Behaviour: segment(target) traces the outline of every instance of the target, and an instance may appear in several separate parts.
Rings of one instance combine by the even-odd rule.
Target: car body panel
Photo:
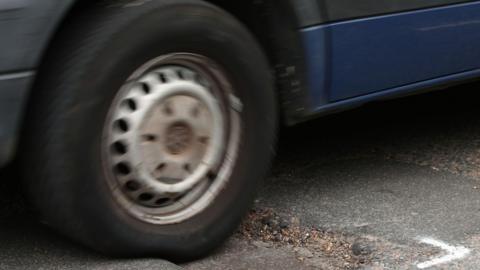
[[[405,89],[410,89],[409,85],[420,87],[421,82],[440,83],[463,76],[462,73],[473,72],[480,67],[480,2],[469,3],[360,19],[306,28],[302,30],[305,47],[311,103],[315,111],[320,111],[322,106],[376,92]]]
[[[74,2],[73,0],[2,0],[0,3],[0,34],[2,42],[0,42],[0,73],[7,73],[13,71],[34,69],[39,63],[43,53],[64,15]]]
[[[30,87],[34,78],[34,72],[20,72],[18,73],[4,75],[0,75],[0,167],[8,162],[13,156],[16,150],[19,129],[28,95]]]
[[[13,158],[17,144],[19,132],[31,86],[35,75],[35,70],[39,65],[44,52],[62,19],[75,0],[1,0],[0,5],[0,34],[1,38],[0,47],[0,168]]]
[[[472,2],[472,0],[437,0],[433,1],[423,0],[385,0],[381,1],[377,0],[289,0],[293,1],[299,17],[300,26],[304,27],[326,23],[350,20],[355,19],[402,12],[416,10],[461,3]]]
[[[477,80],[480,78],[480,69],[475,70],[469,71],[433,79],[414,83],[402,86],[396,87],[386,90],[356,97],[330,103],[312,108],[308,116],[306,114],[303,121],[320,116],[343,111],[358,107],[377,101],[386,100],[423,93],[445,88],[453,85],[457,85],[468,81]]]

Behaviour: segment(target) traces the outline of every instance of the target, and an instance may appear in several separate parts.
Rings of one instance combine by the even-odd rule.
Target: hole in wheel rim
[[[131,111],[133,112],[137,110],[138,107],[136,101],[132,99],[126,99],[124,102],[126,108],[127,108]]]
[[[183,79],[184,79],[183,71],[181,70],[177,70],[177,73],[176,71],[178,78]]]
[[[159,73],[158,75],[159,79],[162,83],[167,83],[168,81],[168,80],[167,76],[163,73]]]
[[[120,132],[124,132],[124,133],[129,131],[129,127],[128,122],[124,119],[120,119],[116,121],[115,124],[116,129],[120,131]]]
[[[138,198],[140,201],[145,202],[152,200],[154,196],[152,194],[148,193],[143,193],[139,195]]]
[[[138,191],[141,187],[140,183],[136,181],[132,180],[130,181],[128,181],[125,185],[125,186],[127,189],[128,190],[134,192],[134,191]]]
[[[118,174],[125,175],[129,175],[131,173],[131,169],[129,165],[123,161],[115,166],[115,170]]]
[[[141,83],[141,88],[144,93],[146,94],[150,94],[151,92],[151,90],[150,85],[144,82]]]
[[[112,144],[112,149],[113,153],[119,155],[123,155],[127,153],[128,152],[128,148],[126,144],[123,142],[119,141]]]

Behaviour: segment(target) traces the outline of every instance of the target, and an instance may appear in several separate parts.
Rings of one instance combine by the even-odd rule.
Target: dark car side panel
[[[471,2],[467,0],[438,0],[434,1],[422,0],[385,0],[381,1],[377,0],[292,0],[295,4],[298,10],[301,26],[305,27],[324,23],[378,15],[394,13],[420,9],[460,3]]]
[[[0,126],[0,167],[4,166],[12,157],[15,151],[17,136],[30,87],[34,77],[34,70],[39,65],[43,53],[60,22],[75,0],[2,0],[0,4]]]
[[[59,22],[68,9],[73,4],[73,0],[4,0],[0,2],[0,35],[1,39],[0,46],[0,73],[4,74],[13,71],[34,69],[37,66],[40,60],[42,53],[45,49]]]
[[[26,100],[29,89],[34,77],[32,72],[23,72],[6,75],[0,75],[0,158],[0,168],[9,161],[13,155],[15,151],[18,130]]]

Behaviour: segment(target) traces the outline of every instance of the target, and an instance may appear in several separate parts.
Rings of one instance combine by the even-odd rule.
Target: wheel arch
[[[305,76],[306,72],[306,68],[304,50],[304,45],[299,30],[312,16],[311,12],[304,13],[308,10],[314,10],[319,11],[318,9],[306,8],[317,2],[310,0],[263,0],[259,1],[255,0],[244,1],[214,0],[207,1],[219,6],[232,14],[238,19],[243,22],[256,38],[269,58],[270,64],[275,75],[281,119],[283,124],[291,125],[301,121],[307,112],[309,102]]]
[[[303,43],[298,29],[311,15],[298,15],[305,11],[305,3],[313,0],[267,0],[261,1],[255,0],[241,1],[219,0],[204,0],[218,6],[230,13],[243,23],[253,34],[264,50],[268,57],[272,70],[275,75],[278,92],[278,100],[282,122],[288,125],[297,123],[303,119],[308,107],[308,95],[305,76],[306,69]],[[64,1],[60,19],[45,47],[45,52],[53,45],[58,34],[69,19],[86,6],[96,3],[101,0],[60,0]],[[40,70],[45,59],[43,54],[38,65]]]

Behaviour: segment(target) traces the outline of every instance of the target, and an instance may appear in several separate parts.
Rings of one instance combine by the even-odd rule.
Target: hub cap
[[[227,78],[215,63],[199,55],[185,54],[173,54],[154,59],[140,68],[130,77],[114,99],[106,124],[104,140],[104,162],[109,184],[116,200],[126,211],[138,218],[149,223],[166,224],[181,222],[204,210],[215,198],[228,181],[236,154],[240,133],[240,115],[241,105],[228,82]]]

